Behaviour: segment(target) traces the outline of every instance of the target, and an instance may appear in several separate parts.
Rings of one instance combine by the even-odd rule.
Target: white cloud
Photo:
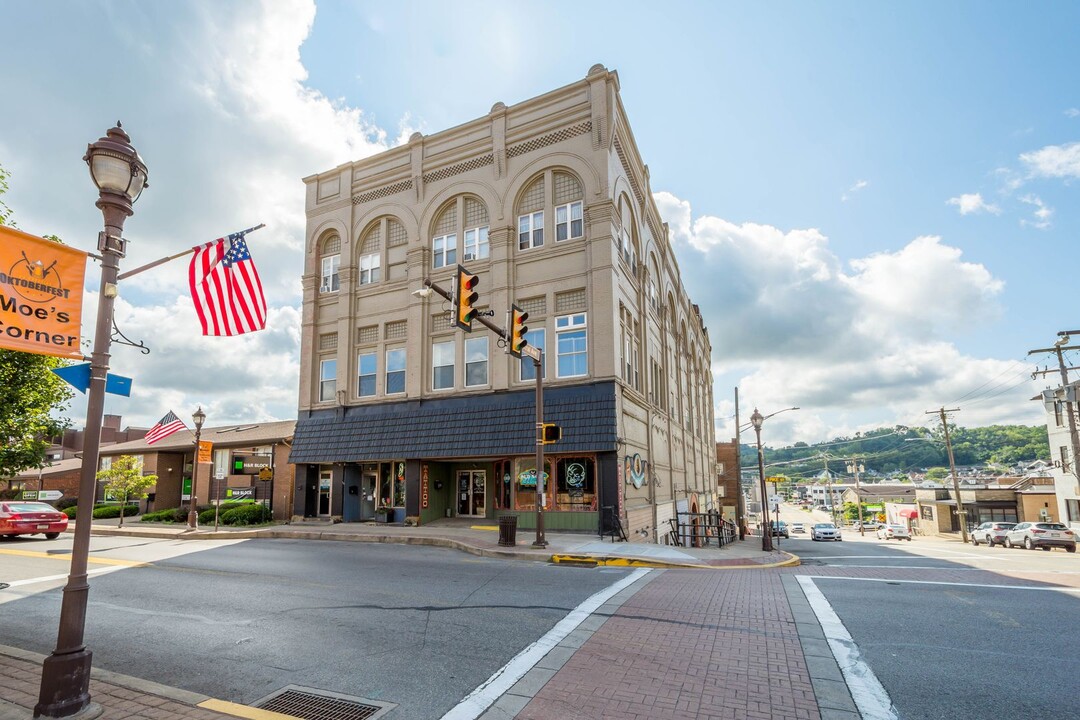
[[[1021,219],[1021,225],[1034,227],[1043,230],[1048,229],[1051,225],[1050,219],[1055,211],[1044,203],[1039,197],[1032,194],[1028,194],[1019,198],[1020,202],[1035,206],[1035,210],[1033,212],[1034,220]]]
[[[985,212],[997,215],[1001,213],[1001,209],[996,205],[985,202],[980,193],[974,193],[970,194],[962,194],[958,197],[954,197],[947,200],[947,204],[957,206],[961,215],[975,214]]]
[[[1026,166],[1031,177],[1068,178],[1075,178],[1080,177],[1080,141],[1061,145],[1049,145],[1035,151],[1021,154],[1019,159]]]
[[[1074,118],[1080,116],[1080,109],[1076,108],[1070,108],[1066,110],[1065,109],[1064,113],[1067,117]]]
[[[863,425],[877,426],[890,414],[898,424],[921,423],[923,411],[967,393],[974,377],[993,377],[1011,362],[963,356],[949,339],[999,316],[998,298],[1005,285],[981,264],[963,261],[961,251],[932,236],[917,237],[900,249],[859,258],[845,265],[830,248],[828,238],[817,229],[787,230],[756,223],[737,224],[717,217],[693,217],[690,204],[662,191],[653,195],[664,219],[669,222],[690,299],[700,305],[712,341],[717,398],[726,385],[739,386],[744,407],[781,408],[798,404],[803,409],[773,426],[774,443],[781,427],[793,428],[787,439],[821,438]],[[1038,422],[1037,414],[1029,405],[1030,388],[1019,388],[992,407],[964,416],[973,425],[1008,419]],[[718,438],[733,435],[733,428],[718,419]],[[732,414],[718,409],[717,418]]]
[[[850,187],[848,189],[841,197],[841,201],[844,202],[848,201],[854,194],[863,189],[869,185],[869,181],[860,179]]]

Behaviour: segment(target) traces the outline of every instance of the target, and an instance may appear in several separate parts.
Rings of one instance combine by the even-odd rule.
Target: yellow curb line
[[[202,708],[252,720],[296,720],[295,716],[289,715],[216,699],[209,699],[198,704]]]
[[[66,554],[55,554],[33,551],[26,551],[4,549],[0,551],[0,555],[9,555],[38,558],[51,559],[70,561],[72,557],[70,553]],[[94,564],[109,565],[131,567],[144,567],[150,565],[146,562],[107,558],[88,558],[87,563]]]
[[[558,564],[591,564],[597,566],[624,567],[639,567],[693,569],[719,570],[738,569],[766,569],[793,566],[798,566],[802,563],[799,557],[789,553],[790,558],[781,562],[766,564],[750,564],[719,566],[644,560],[633,558],[600,557],[584,555],[552,555],[550,562]]]
[[[475,530],[491,531],[495,531],[500,528],[496,525],[497,526],[485,525],[474,525],[469,528]]]

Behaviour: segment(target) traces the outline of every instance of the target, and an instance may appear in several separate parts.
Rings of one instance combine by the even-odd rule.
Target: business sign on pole
[[[212,462],[212,451],[213,443],[209,441],[199,441],[198,458],[198,463],[208,463]]]
[[[82,297],[87,254],[80,250],[0,225],[0,348],[59,357],[82,359],[84,354],[80,348]]]

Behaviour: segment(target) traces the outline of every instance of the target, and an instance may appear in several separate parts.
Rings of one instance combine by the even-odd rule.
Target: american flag
[[[260,279],[244,237],[249,229],[194,248],[194,254],[189,269],[189,283],[195,308],[202,326],[203,335],[230,336],[264,329],[266,322],[266,304]]]
[[[182,429],[186,429],[184,422],[177,417],[174,412],[170,410],[155,426],[148,431],[144,438],[149,446]]]

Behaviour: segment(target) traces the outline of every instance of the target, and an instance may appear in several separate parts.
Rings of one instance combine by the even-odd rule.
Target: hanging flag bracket
[[[182,252],[156,260],[152,262],[120,274],[117,277],[117,281],[122,280],[140,273],[144,271],[194,252],[195,248],[191,248]],[[267,226],[263,222],[256,226],[243,231],[244,234],[250,233]]]

